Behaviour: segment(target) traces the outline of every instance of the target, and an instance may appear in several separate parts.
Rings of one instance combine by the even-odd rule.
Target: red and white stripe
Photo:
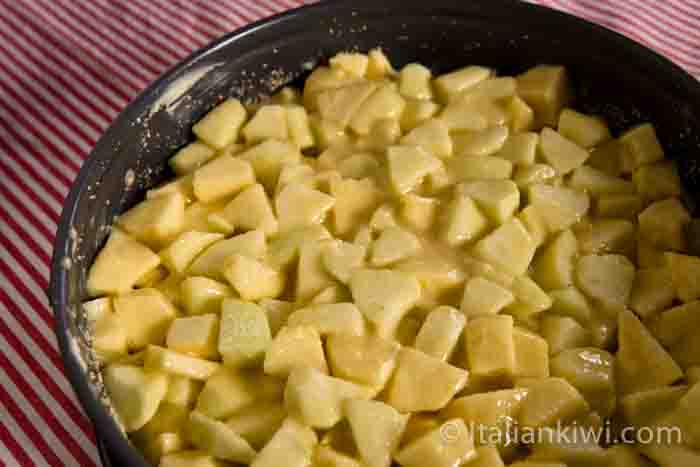
[[[307,2],[311,0],[231,0],[224,2],[176,0],[24,0],[0,2],[0,189],[0,349],[0,466],[99,466],[94,434],[65,376],[53,330],[53,318],[44,295],[48,282],[51,247],[63,200],[83,160],[101,134],[121,109],[153,80],[192,51],[249,22]],[[568,11],[617,30],[661,52],[694,74],[700,76],[700,0],[535,0],[546,6]]]

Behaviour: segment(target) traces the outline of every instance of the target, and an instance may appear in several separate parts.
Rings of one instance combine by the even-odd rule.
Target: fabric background
[[[196,49],[249,22],[307,3],[301,0],[0,0],[0,466],[89,466],[100,465],[93,432],[64,374],[53,328],[53,318],[44,295],[48,282],[51,245],[64,198],[83,160],[111,120],[156,77]],[[616,30],[661,52],[697,76],[700,72],[700,0],[538,0],[539,4],[571,12]]]

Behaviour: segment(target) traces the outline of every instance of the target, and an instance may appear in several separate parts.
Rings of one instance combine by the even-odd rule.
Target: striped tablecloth
[[[43,292],[47,288],[52,241],[64,197],[81,164],[105,128],[118,112],[156,77],[190,53],[214,39],[249,22],[306,3],[302,0],[0,0],[0,466],[87,466],[100,465],[93,432],[63,373],[61,359],[52,330],[53,318]],[[571,12],[617,30],[661,52],[696,75],[700,75],[700,0],[537,0],[543,5]]]

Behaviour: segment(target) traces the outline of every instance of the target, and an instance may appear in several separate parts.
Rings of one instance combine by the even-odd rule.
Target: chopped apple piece
[[[431,70],[422,65],[417,63],[410,63],[403,67],[399,75],[399,91],[401,95],[407,98],[418,99],[431,99],[432,95],[431,81],[432,75]]]
[[[628,303],[635,276],[635,267],[626,257],[619,255],[588,255],[579,258],[576,268],[576,280],[582,291],[592,299],[597,300],[604,305],[612,307],[624,306]]]
[[[413,234],[403,229],[395,227],[385,229],[373,243],[370,255],[370,262],[372,266],[380,268],[393,264],[397,262],[416,255],[422,248],[420,240]]]
[[[314,454],[313,465],[316,467],[361,467],[359,461],[342,453],[338,452],[330,447],[320,445],[322,446],[318,446]]]
[[[268,139],[283,140],[288,139],[289,134],[287,124],[286,108],[280,105],[262,105],[255,113],[248,123],[242,128],[241,132],[245,140],[248,144]]]
[[[433,82],[437,95],[443,102],[447,102],[451,98],[487,79],[492,75],[492,71],[488,68],[476,66],[470,66],[445,74],[439,76]]]
[[[557,124],[561,110],[571,101],[573,93],[565,68],[561,66],[538,65],[517,77],[517,83],[518,95],[534,110],[538,127],[548,125],[553,127]]]
[[[475,449],[477,456],[468,463],[468,467],[506,467],[497,448],[492,446],[480,446]],[[559,467],[557,466],[548,466],[551,467]]]
[[[585,296],[574,286],[570,286],[562,289],[552,290],[549,294],[552,301],[552,305],[550,309],[551,313],[572,318],[582,324],[586,324],[591,321],[592,311],[590,306]]]
[[[405,106],[405,100],[401,97],[399,93],[390,86],[384,85],[371,94],[361,105],[350,121],[350,126],[358,135],[366,135],[377,121],[385,119],[399,119]]]
[[[616,408],[616,391],[614,375],[615,360],[613,355],[603,350],[592,348],[574,348],[564,350],[551,360],[550,365],[552,376],[564,378],[576,388],[584,396],[591,408],[603,417],[610,417]]]
[[[341,241],[325,243],[321,255],[321,259],[326,270],[338,280],[345,284],[349,282],[353,270],[357,269],[363,266],[366,253],[366,248],[363,246]]]
[[[441,119],[429,119],[413,129],[400,139],[401,145],[418,146],[422,148],[427,152],[441,159],[449,158],[453,152],[453,142],[450,136],[448,127]]]
[[[307,326],[296,326],[292,327],[284,326],[277,334],[270,344],[265,356],[264,367],[265,373],[274,375],[285,376],[295,367],[304,366],[315,368],[324,373],[328,371],[322,344],[319,333],[315,328]]]
[[[674,307],[661,313],[656,319],[651,322],[650,327],[651,332],[659,341],[663,345],[667,347],[672,347],[685,337],[691,333],[700,323],[700,301],[694,301],[678,306]]]
[[[122,325],[126,333],[128,349],[133,350],[138,350],[149,344],[159,344],[164,342],[169,326],[177,314],[177,310],[159,290],[151,288],[146,288],[133,291],[115,298],[113,303],[114,307],[114,316]]]
[[[276,298],[283,292],[285,285],[285,277],[283,274],[260,261],[240,254],[234,254],[225,261],[222,268],[223,275],[238,293],[242,299],[249,301],[255,301],[265,298]]]
[[[512,316],[502,315],[480,316],[468,322],[465,329],[465,342],[470,371],[474,374],[480,376],[506,376],[514,374],[516,362],[513,335],[514,324]]]
[[[512,162],[497,157],[483,156],[466,156],[462,155],[452,158],[449,162],[448,171],[455,182],[465,182],[481,180],[498,180],[511,178],[512,170]]]
[[[441,161],[427,152],[421,146],[393,146],[387,149],[387,156],[389,176],[393,189],[400,194],[404,194],[414,189],[428,175],[438,170],[442,165]]]
[[[383,388],[394,370],[399,347],[397,343],[372,336],[356,336],[345,334],[333,334],[328,337],[326,347],[330,367],[333,375],[379,390]]]
[[[299,105],[291,105],[286,108],[286,122],[290,140],[300,149],[305,149],[314,146],[315,142],[314,137],[310,126],[307,112],[305,108]]]
[[[215,156],[215,150],[201,141],[194,141],[181,148],[169,159],[168,164],[176,174],[182,176],[192,172]]]
[[[623,167],[627,173],[631,173],[638,167],[656,162],[664,158],[664,151],[659,142],[653,125],[649,123],[645,123],[626,131],[619,139],[622,149],[622,157]]]
[[[628,394],[632,392],[661,387],[671,384],[683,377],[683,372],[667,352],[632,312],[623,309],[618,316],[618,335],[619,347],[616,357],[617,380],[622,394]]]
[[[473,159],[476,156],[487,156],[497,154],[504,146],[508,137],[508,127],[497,126],[478,131],[461,131],[453,134],[452,138],[454,146],[454,152],[464,161]],[[499,158],[495,160],[511,162],[510,160]],[[492,178],[509,178],[507,177],[489,177]]]
[[[364,77],[367,70],[369,60],[367,55],[359,53],[340,52],[330,58],[329,63],[330,67],[341,70],[353,76],[360,77]]]
[[[443,425],[428,433],[404,447],[396,454],[395,458],[404,467],[421,467],[427,464],[436,467],[450,467],[467,463],[477,456],[472,435],[462,419],[452,419],[446,421]]]
[[[632,222],[621,219],[596,219],[577,232],[580,251],[583,254],[619,253],[627,256],[631,256],[635,253],[636,231],[635,225]]]
[[[252,165],[247,161],[229,156],[222,156],[211,161],[197,169],[194,173],[193,178],[193,186],[196,197],[201,201],[207,203],[212,202],[230,196],[234,195],[243,189],[255,183],[255,176]]]
[[[308,467],[311,463],[315,447],[318,441],[317,436],[312,429],[303,425],[292,418],[288,417],[272,438],[258,454],[251,464],[251,467],[276,467],[284,465],[286,467]]]
[[[548,228],[549,232],[555,232],[569,228],[581,219],[588,212],[590,205],[590,199],[586,193],[573,189],[558,186],[554,186],[542,184],[535,184],[528,187],[528,197],[531,204],[537,207],[538,211]]]
[[[144,360],[144,368],[149,371],[158,371],[178,376],[182,376],[198,380],[205,380],[209,378],[218,371],[221,365],[219,363],[195,357],[190,356],[162,347],[154,345],[149,345],[146,349]]]
[[[586,412],[589,408],[586,401],[576,388],[562,378],[551,377],[539,380],[529,388],[527,395],[521,405],[518,417],[521,424],[526,427],[536,428],[554,425],[558,422],[565,424]]]
[[[688,212],[682,204],[677,198],[669,198],[665,200],[654,202],[638,215],[639,229],[640,236],[649,242],[652,246],[663,249],[678,251],[682,251],[686,246],[685,229],[690,221],[690,216]]]
[[[570,186],[579,190],[588,192],[595,196],[599,196],[607,194],[635,194],[636,191],[635,184],[622,178],[613,176],[594,168],[584,165],[574,170],[569,181]]]
[[[217,419],[224,419],[259,400],[280,400],[282,396],[283,381],[257,373],[235,370],[221,366],[217,372],[208,379],[198,397],[196,409],[209,417]]]
[[[449,360],[456,348],[466,323],[466,317],[456,309],[448,306],[441,306],[430,312],[423,323],[415,340],[414,347],[418,350],[428,355],[439,359],[445,361]]]
[[[299,255],[299,260],[297,268],[295,291],[295,297],[298,302],[306,302],[328,287],[332,286],[336,283],[333,278],[327,271],[323,264],[322,257],[322,253],[328,242],[320,241],[322,242],[307,242],[301,245]]]
[[[258,305],[230,298],[223,300],[222,306],[220,328],[218,340],[218,350],[225,365],[235,368],[247,366],[255,366],[262,362],[266,352],[272,340],[266,312]]]
[[[550,355],[554,356],[566,349],[590,346],[592,337],[591,332],[580,324],[573,318],[566,316],[560,316],[552,314],[548,314],[542,318],[540,326],[540,333],[548,343]]]
[[[476,257],[492,264],[514,275],[521,275],[525,273],[534,255],[536,246],[525,227],[518,219],[512,218],[482,239],[474,247],[473,253]]]
[[[264,256],[266,251],[265,234],[260,230],[254,230],[230,238],[218,241],[207,248],[192,262],[189,268],[188,273],[195,276],[205,276],[220,280],[224,278],[222,271],[222,267],[225,260],[235,254],[245,255],[251,258],[260,258]]]
[[[238,411],[226,421],[226,425],[232,429],[249,443],[253,447],[258,449],[264,446],[272,437],[279,428],[287,415],[286,411],[281,403],[265,401],[248,406]]]
[[[415,276],[403,272],[386,270],[359,269],[352,273],[350,284],[353,299],[362,313],[373,326],[379,337],[386,337],[391,336],[405,314],[419,299],[421,295],[421,286]]]
[[[336,234],[343,236],[352,235],[357,227],[366,221],[376,208],[382,202],[383,195],[373,179],[368,178],[360,180],[345,179],[331,185],[331,192],[335,199],[333,214],[334,227]]]
[[[292,416],[301,421],[306,425],[318,429],[329,429],[338,423],[342,417],[342,403],[347,399],[370,399],[374,393],[372,389],[329,376],[313,368],[305,367],[299,367],[292,370],[287,381],[284,397],[286,410]]]
[[[266,140],[240,153],[240,160],[249,162],[259,183],[263,184],[268,192],[273,193],[281,170],[286,164],[295,163],[299,163],[301,159],[301,154],[299,150],[295,145],[285,141],[271,140]]]
[[[438,199],[423,197],[410,193],[401,197],[400,204],[400,210],[402,219],[412,228],[419,231],[425,231],[431,228],[435,221],[440,203]]]
[[[300,184],[294,183],[290,183],[280,192],[275,201],[276,210],[279,221],[279,228],[281,232],[287,232],[296,229],[322,223],[327,212],[333,208],[335,202],[334,198],[323,193]]]
[[[539,285],[546,290],[565,288],[573,284],[574,278],[574,258],[577,253],[578,246],[576,238],[570,230],[565,230],[557,235],[552,241],[537,258],[534,263],[534,278]]]
[[[396,370],[388,388],[386,395],[386,402],[401,412],[426,411],[434,411],[443,408],[457,392],[461,390],[466,383],[468,375],[466,371],[448,364],[439,359],[430,356],[419,351],[404,347],[399,353]],[[429,387],[416,386],[414,381],[425,381],[429,380],[435,383]]]
[[[346,127],[358,112],[364,102],[374,93],[377,88],[375,83],[364,81],[359,82],[345,86],[320,92],[317,97],[318,106],[320,115],[323,119],[335,122],[342,127]]]
[[[401,414],[389,405],[377,401],[355,400],[347,400],[344,404],[344,412],[349,422],[354,440],[363,463],[368,467],[390,467],[392,456],[398,446],[409,416]]]
[[[700,280],[697,275],[700,271],[700,259],[694,256],[690,256],[672,253],[665,253],[665,259],[671,274],[671,281],[680,299],[686,303],[693,301],[700,297]]]
[[[250,463],[256,454],[252,447],[238,434],[231,428],[224,423],[213,419],[197,411],[193,411],[190,415],[188,429],[189,437],[192,443],[199,448],[211,454],[217,458],[242,463]]]
[[[190,317],[178,318],[173,321],[169,328],[166,339],[166,344],[168,348],[184,354],[206,359],[214,359],[218,356],[217,347],[217,341],[219,329],[219,319],[217,315],[213,314],[202,314],[204,315]]]
[[[572,109],[566,108],[560,113],[558,124],[558,131],[565,137],[576,143],[581,147],[588,149],[610,140],[611,136],[610,132],[604,120],[599,117],[591,116],[580,113]]]
[[[341,177],[348,178],[361,179],[373,175],[379,169],[380,163],[375,155],[367,153],[356,153],[342,160],[338,165],[337,170]]]
[[[531,132],[517,133],[509,135],[498,152],[494,154],[498,157],[510,161],[514,164],[520,166],[528,166],[535,163],[535,158],[539,140],[539,134]]]
[[[214,243],[224,238],[223,234],[192,231],[188,231],[181,234],[166,248],[159,253],[163,263],[172,272],[178,274],[183,274],[187,269],[192,261],[204,250]]]
[[[539,247],[544,243],[549,233],[548,228],[538,210],[536,206],[530,205],[522,210],[517,216],[517,217],[523,224],[529,233],[535,244]]]
[[[399,121],[401,130],[407,133],[432,118],[438,113],[440,106],[435,102],[428,100],[424,100],[406,99],[406,105]]]
[[[237,140],[240,129],[247,118],[247,114],[245,109],[238,99],[229,98],[216,106],[203,118],[193,126],[193,130],[194,134],[210,146],[217,149],[221,149]]]
[[[271,204],[266,194],[262,185],[256,184],[244,190],[240,193],[228,204],[220,214],[231,226],[245,230],[251,230],[260,229],[267,235],[274,235],[278,230],[278,223]]]
[[[138,240],[154,248],[159,247],[180,233],[184,225],[185,198],[179,193],[172,193],[144,200],[118,217],[117,224],[129,234]]]
[[[171,404],[183,407],[191,407],[195,404],[200,393],[203,387],[203,383],[200,381],[181,376],[169,375],[169,380],[168,389],[164,401]]]
[[[564,461],[568,465],[580,465],[606,467],[610,465],[606,450],[601,447],[593,436],[587,437],[592,431],[591,427],[577,424],[573,424],[565,427],[546,427],[541,429],[537,443],[532,448],[531,459],[535,459],[540,462],[547,462]]]
[[[299,257],[299,253],[302,246],[306,244],[330,239],[331,235],[325,227],[317,225],[309,227],[295,230],[277,236],[270,242],[269,251],[266,258],[268,264],[277,269],[282,270],[293,264]]]
[[[526,166],[521,166],[516,168],[512,176],[512,178],[521,189],[526,189],[532,185],[545,183],[555,179],[556,175],[556,171],[551,165],[537,163]]]
[[[180,285],[183,305],[188,314],[193,315],[198,315],[214,313],[219,313],[221,306],[221,302],[223,298],[232,296],[234,292],[229,286],[205,277],[194,276],[190,276],[183,280]]]
[[[168,381],[167,377],[164,373],[147,371],[141,368],[129,365],[114,364],[107,366],[103,372],[104,384],[114,408],[127,432],[133,432],[143,427],[155,414],[166,393]]]
[[[322,304],[300,309],[290,314],[287,321],[287,326],[310,326],[316,329],[321,336],[340,333],[359,336],[365,334],[365,328],[364,319],[362,315],[355,305],[351,303],[334,303],[332,304]]]
[[[645,200],[654,201],[681,196],[681,181],[675,165],[672,161],[664,161],[653,164],[642,166],[635,171],[632,179],[636,187],[638,193],[642,195]]]
[[[548,377],[550,372],[549,347],[548,342],[538,335],[516,326],[513,331],[513,338],[515,357],[515,368],[514,375],[517,377],[530,377],[543,378]]]
[[[120,230],[113,228],[106,244],[100,252],[88,272],[87,289],[89,296],[94,297],[106,294],[122,294],[127,292],[146,274],[157,268],[160,263],[160,258],[148,248]]]
[[[481,315],[491,315],[496,314],[504,308],[514,302],[515,298],[511,292],[497,284],[481,277],[475,277],[467,281],[464,291],[461,307],[462,312],[469,318]]]
[[[700,454],[695,450],[687,446],[679,444],[648,444],[642,445],[638,448],[644,456],[652,461],[661,466],[688,467],[692,467],[700,463]]]
[[[643,210],[643,204],[642,200],[638,195],[632,194],[612,194],[608,195],[602,195],[596,199],[595,214],[601,217],[614,217],[623,218],[631,220],[636,220],[638,214]]]
[[[449,246],[459,246],[479,237],[484,232],[488,225],[488,221],[479,209],[473,199],[468,196],[456,196],[448,205],[442,216],[441,222],[442,226],[442,238]]]
[[[670,268],[654,268],[652,269],[641,269],[636,272],[634,284],[629,301],[630,308],[645,319],[651,318],[667,308],[670,307],[676,297],[676,291],[672,280],[672,276]]]

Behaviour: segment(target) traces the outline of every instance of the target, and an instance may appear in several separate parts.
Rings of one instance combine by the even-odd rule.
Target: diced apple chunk
[[[438,113],[440,106],[435,102],[428,100],[424,100],[406,99],[406,104],[399,121],[401,130],[407,133],[421,124],[431,119]]]
[[[359,224],[360,225],[366,221],[375,209],[382,202],[383,195],[373,179],[368,178],[360,180],[345,179],[331,185],[331,193],[336,199],[333,211],[333,223],[336,234],[342,236],[352,235]]]
[[[387,149],[387,156],[389,176],[393,189],[400,194],[404,194],[415,189],[418,184],[428,175],[438,170],[442,165],[441,161],[427,152],[421,146],[393,146]]]
[[[625,306],[628,302],[634,281],[635,273],[634,265],[625,257],[620,255],[587,255],[579,258],[576,268],[576,280],[582,291],[592,299],[597,300],[604,305],[612,307]]]
[[[550,310],[552,313],[573,318],[579,322],[585,324],[590,322],[592,314],[591,308],[585,296],[574,286],[570,286],[562,289],[553,290],[549,293],[552,303]]]
[[[197,400],[196,410],[212,418],[219,419],[225,419],[257,401],[281,400],[283,387],[283,381],[255,372],[246,372],[225,367],[220,367],[218,371],[207,380]]]
[[[390,265],[404,259],[414,256],[419,253],[422,247],[419,239],[415,235],[408,231],[397,227],[385,229],[373,243],[370,255],[370,262],[372,266],[380,268]]]
[[[189,425],[189,437],[193,444],[199,448],[211,454],[217,458],[242,463],[250,463],[256,454],[248,442],[239,435],[232,429],[222,422],[212,419],[197,411],[193,411],[190,416]]]
[[[548,343],[550,355],[554,356],[566,349],[582,347],[591,345],[591,332],[580,324],[574,319],[568,316],[561,316],[552,314],[548,314],[542,318],[540,325],[540,333]]]
[[[315,328],[307,326],[300,326],[290,327],[284,326],[277,334],[270,344],[265,356],[264,367],[265,373],[280,376],[287,376],[292,369],[299,366],[307,366],[315,368],[324,373],[328,372],[326,361],[319,333]]]
[[[449,99],[487,79],[492,75],[492,71],[488,68],[476,66],[469,66],[464,68],[441,75],[434,80],[433,83],[438,96],[443,102],[447,102]]]
[[[587,347],[564,350],[551,360],[551,371],[553,376],[564,378],[581,392],[593,410],[605,418],[611,416],[616,406],[616,391],[614,375],[615,365],[614,356],[603,350]]]
[[[520,193],[516,184],[509,180],[491,180],[487,181],[479,181],[460,184],[457,189],[456,194],[465,195],[471,197],[494,224],[499,225],[503,223],[513,215],[518,207],[520,202]]]
[[[305,367],[298,367],[291,371],[286,385],[284,397],[286,410],[290,415],[301,421],[306,425],[318,429],[330,429],[342,419],[342,403],[347,399],[370,399],[372,394],[371,389],[337,378],[331,377],[313,368]]]
[[[452,180],[457,183],[481,180],[500,180],[510,178],[513,169],[511,162],[497,157],[483,156],[468,156],[460,155],[449,160],[448,167],[448,171]]]
[[[557,235],[547,247],[538,256],[534,264],[534,278],[539,285],[546,290],[565,288],[573,284],[574,278],[574,258],[578,250],[578,245],[575,235],[569,230],[565,230]]]
[[[224,276],[238,293],[242,299],[249,301],[255,301],[265,298],[276,298],[283,292],[285,284],[285,275],[260,261],[240,254],[234,254],[225,261],[222,267],[222,272]]]
[[[405,314],[419,299],[421,295],[421,286],[415,276],[398,271],[382,270],[358,269],[351,275],[350,286],[353,298],[357,306],[370,323],[374,326],[374,329],[381,338],[391,336]]]
[[[149,345],[146,349],[144,359],[144,369],[151,371],[158,371],[178,376],[182,376],[198,380],[205,380],[209,378],[218,371],[221,365],[219,363],[195,357],[190,356],[162,347],[154,345]]]
[[[472,435],[462,419],[452,419],[446,421],[443,425],[405,446],[395,457],[402,466],[409,467],[421,467],[427,464],[436,467],[449,467],[466,463],[475,458],[477,454],[474,448],[474,441]]]
[[[561,110],[570,102],[573,95],[565,67],[560,66],[538,65],[517,77],[518,94],[534,111],[539,127],[546,125],[553,126],[557,124]]]
[[[510,134],[502,146],[495,155],[503,159],[511,161],[514,164],[520,166],[527,166],[535,163],[536,152],[539,141],[539,134],[530,132]]]
[[[474,247],[473,252],[475,256],[514,275],[524,274],[533,258],[536,246],[525,227],[518,219],[512,218],[482,239]]]
[[[690,216],[685,208],[677,198],[669,198],[665,200],[654,202],[638,215],[640,237],[641,236],[653,246],[663,249],[667,249],[677,251],[682,251],[686,246],[685,229],[690,221]]]
[[[166,339],[166,343],[167,347],[178,352],[206,359],[213,359],[218,356],[217,347],[217,343],[219,328],[219,319],[217,315],[213,314],[204,314],[198,316],[179,318],[175,319],[170,326]]]
[[[562,111],[559,117],[558,126],[558,131],[564,136],[582,147],[587,149],[598,145],[611,139],[611,134],[604,120],[598,117],[586,115],[568,108]]]
[[[159,290],[147,287],[114,298],[114,316],[123,325],[127,338],[127,344],[130,350],[138,350],[150,344],[159,344],[164,342],[169,326],[177,314],[177,310]]]
[[[389,405],[377,401],[349,400],[344,403],[344,412],[349,422],[354,440],[363,463],[368,467],[390,467],[393,453],[398,446],[408,419],[408,415],[402,415]]]
[[[106,390],[117,413],[127,432],[133,432],[144,426],[155,414],[160,403],[165,396],[167,389],[167,376],[163,373],[145,371],[141,368],[129,365],[114,364],[107,367],[103,372],[103,377]]]
[[[286,140],[288,135],[286,108],[279,105],[262,105],[255,113],[248,123],[240,130],[247,144],[260,141],[267,139]]]
[[[375,83],[363,81],[345,86],[320,92],[317,97],[319,113],[323,119],[335,122],[342,127],[346,127],[358,112],[362,105],[375,91],[377,87]]]
[[[530,387],[526,396],[522,403],[518,417],[521,424],[525,427],[537,428],[554,425],[558,422],[565,424],[588,410],[588,404],[580,393],[569,383],[565,379],[552,377],[540,380]]]
[[[237,99],[229,98],[215,107],[203,118],[193,126],[193,131],[198,137],[209,145],[217,149],[221,149],[231,143],[235,142],[238,136],[240,130],[247,117],[246,111],[242,104]]]
[[[249,162],[254,172],[257,181],[263,185],[269,193],[273,192],[278,180],[279,175],[282,168],[285,164],[295,163],[299,163],[301,159],[301,154],[299,150],[295,145],[285,141],[271,140],[266,140],[248,149],[239,155],[240,160]]]
[[[636,220],[638,214],[643,210],[643,203],[641,198],[635,194],[611,194],[607,195],[602,195],[596,199],[595,214],[601,217],[617,217],[632,220]]]
[[[239,254],[254,258],[260,258],[264,256],[266,251],[265,234],[260,230],[255,230],[229,238],[218,241],[207,248],[192,262],[189,268],[188,273],[195,276],[206,276],[216,279],[224,279],[221,269],[225,260],[235,254]]]
[[[122,294],[127,292],[146,274],[159,266],[161,259],[148,248],[121,231],[115,228],[111,232],[106,244],[100,252],[88,272],[87,287],[88,294],[92,297],[107,294]]]
[[[364,135],[368,134],[374,123],[380,120],[387,119],[399,119],[405,106],[405,100],[390,86],[384,85],[371,94],[361,105],[353,117],[350,121],[350,126],[357,134]]]
[[[335,201],[333,197],[329,196],[324,193],[296,183],[289,184],[280,192],[275,201],[276,210],[279,222],[279,228],[281,232],[287,232],[298,228],[307,227],[312,225],[321,223],[324,219],[328,211],[333,208]]]
[[[197,169],[194,173],[193,178],[193,186],[195,195],[197,199],[203,202],[208,203],[230,196],[234,195],[243,189],[255,183],[255,176],[253,168],[249,162],[241,159],[230,156],[222,156],[211,161]]]
[[[497,448],[492,446],[480,446],[475,449],[476,453],[476,457],[469,462],[469,467],[506,467]],[[561,467],[559,466],[548,466],[551,467]]]
[[[459,246],[472,240],[479,237],[486,229],[488,225],[488,220],[481,212],[472,198],[468,196],[456,196],[448,205],[446,209],[442,214],[441,223],[441,237],[449,246]]]
[[[244,408],[238,411],[226,421],[227,426],[232,429],[248,442],[256,449],[263,447],[272,437],[282,424],[287,414],[282,404],[278,402],[259,402]]]
[[[659,142],[653,125],[649,123],[645,123],[626,131],[619,139],[622,149],[622,159],[625,171],[631,172],[638,167],[656,162],[664,158],[664,152]]]
[[[681,181],[677,169],[672,161],[664,161],[653,164],[642,166],[635,171],[632,179],[638,192],[643,196],[645,200],[652,201],[660,200],[672,197],[679,197],[681,194]]]
[[[278,232],[278,223],[271,204],[266,194],[262,185],[256,184],[244,190],[240,193],[228,204],[220,214],[231,226],[245,230],[251,230],[260,229],[267,235],[272,235]]]
[[[671,253],[665,253],[665,259],[671,274],[671,281],[680,299],[686,303],[690,302],[700,297],[700,279],[697,274],[700,272],[700,261],[697,257]]]
[[[588,192],[595,196],[599,196],[607,194],[634,194],[636,190],[635,184],[622,178],[613,176],[594,168],[584,165],[574,170],[569,181],[570,186],[579,190]]]
[[[663,312],[650,323],[650,330],[659,342],[666,347],[671,347],[693,331],[700,323],[700,301],[695,301],[674,307]]]
[[[221,306],[221,299],[232,296],[234,292],[229,286],[205,277],[193,276],[189,276],[180,283],[182,303],[188,314],[193,315],[198,315],[212,313],[219,313]]]
[[[539,212],[536,206],[530,205],[518,213],[517,217],[523,224],[529,233],[535,244],[539,247],[544,243],[549,233],[548,227]]]
[[[508,376],[514,374],[516,362],[513,335],[513,317],[505,315],[497,315],[493,316],[480,316],[468,322],[465,329],[465,342],[470,372],[479,376]]]
[[[430,99],[432,95],[431,81],[432,75],[431,70],[422,65],[417,63],[410,63],[403,67],[399,75],[399,91],[405,98],[422,99]]]
[[[212,158],[215,154],[215,150],[209,146],[200,141],[195,141],[183,147],[172,157],[168,161],[169,165],[177,175],[185,175],[192,172]]]
[[[496,314],[515,300],[513,294],[508,290],[495,283],[481,277],[475,277],[466,282],[461,307],[462,312],[469,318],[481,315],[491,315]]]
[[[410,145],[422,147],[427,152],[441,159],[445,159],[453,155],[453,142],[450,136],[448,127],[441,119],[429,119],[406,134],[400,141],[402,145]]]
[[[334,303],[330,304],[321,304],[299,309],[289,315],[287,322],[287,326],[310,326],[316,329],[321,336],[340,333],[359,336],[365,334],[365,329],[364,318],[357,308],[353,303]]]
[[[430,312],[423,323],[415,340],[414,347],[418,350],[430,356],[446,361],[450,358],[456,349],[466,323],[466,317],[456,309],[448,306],[441,306]]]
[[[214,243],[225,238],[222,234],[193,231],[189,231],[181,234],[166,248],[159,253],[164,265],[173,272],[177,274],[183,274],[187,269],[192,261],[205,249]]]
[[[179,234],[184,225],[185,198],[179,193],[172,193],[144,200],[118,217],[117,224],[126,232],[138,240],[152,247],[157,248]]]
[[[653,317],[671,305],[676,297],[676,291],[672,280],[672,276],[670,268],[655,268],[651,269],[641,269],[636,272],[634,284],[630,297],[629,307],[644,319]],[[691,278],[691,276],[683,276],[683,281],[687,278]]]
[[[342,378],[380,390],[387,382],[394,370],[399,347],[397,343],[372,336],[356,336],[345,334],[333,334],[328,337],[326,347],[330,367],[333,375]]]
[[[616,357],[617,378],[621,393],[623,394],[666,386],[671,384],[683,377],[683,372],[667,352],[633,313],[627,310],[623,310],[618,315],[618,335],[619,347]]]
[[[537,207],[538,211],[551,233],[567,229],[580,220],[587,212],[590,206],[590,200],[586,193],[573,189],[542,184],[536,184],[528,187],[528,198],[530,203]]]
[[[305,426],[292,418],[287,418],[279,429],[272,438],[258,454],[251,464],[251,467],[277,467],[283,465],[287,467],[308,467],[311,463],[314,449],[318,441],[317,436],[311,428]]]
[[[224,364],[233,368],[258,365],[263,359],[272,339],[266,312],[258,305],[228,298],[224,300],[222,304],[220,328],[218,340],[218,350],[223,360]]]
[[[314,146],[315,142],[313,133],[312,133],[306,109],[299,105],[292,105],[287,107],[286,111],[287,127],[290,140],[300,149],[305,149]]]
[[[363,246],[341,241],[336,241],[325,244],[321,255],[323,264],[327,271],[338,280],[344,283],[349,282],[353,270],[363,266],[366,253],[366,248]]]

